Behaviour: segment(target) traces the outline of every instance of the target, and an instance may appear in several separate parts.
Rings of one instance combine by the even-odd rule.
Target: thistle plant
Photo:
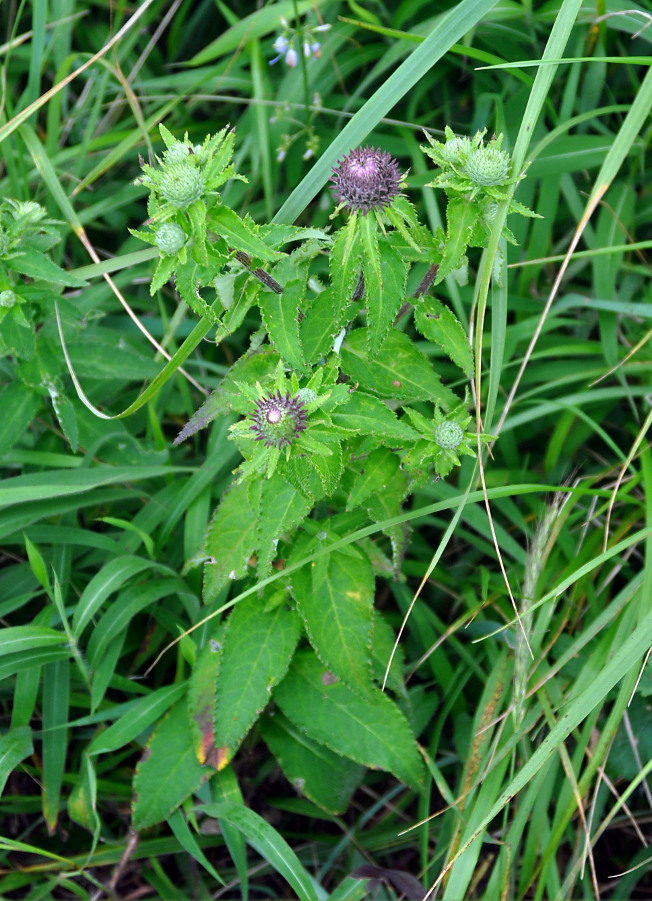
[[[428,151],[442,169],[439,180],[448,197],[449,233],[460,203],[467,205],[465,238],[427,230],[407,198],[406,174],[386,150],[369,146],[350,150],[331,170],[330,189],[335,205],[332,231],[256,223],[226,207],[217,188],[235,173],[230,163],[235,135],[225,129],[196,148],[161,129],[166,148],[156,167],[144,164],[142,182],[150,188],[148,229],[131,232],[159,248],[160,258],[151,291],[157,291],[172,275],[180,295],[195,312],[215,323],[221,336],[241,325],[245,311],[258,310],[260,327],[249,347],[179,434],[177,444],[226,413],[237,417],[228,431],[242,458],[209,526],[202,551],[187,566],[204,565],[203,596],[209,605],[225,597],[236,579],[256,587],[277,570],[275,582],[235,609],[214,635],[218,656],[198,657],[196,667],[217,667],[212,721],[208,724],[191,687],[189,705],[197,759],[220,769],[230,761],[272,694],[282,712],[298,726],[300,717],[287,700],[292,680],[321,684],[314,697],[315,721],[328,720],[328,692],[337,692],[340,710],[363,699],[375,719],[399,737],[400,759],[381,763],[362,749],[341,748],[342,754],[366,765],[384,765],[410,784],[420,784],[422,768],[411,731],[410,710],[400,703],[402,682],[394,683],[396,702],[379,692],[383,674],[374,663],[376,642],[391,646],[392,632],[373,607],[375,577],[401,578],[401,565],[409,537],[409,524],[390,525],[417,486],[435,478],[446,478],[490,436],[475,434],[466,389],[462,397],[443,382],[439,370],[443,354],[458,368],[462,383],[473,374],[473,355],[468,336],[449,308],[428,290],[488,236],[488,205],[498,203],[516,177],[499,138],[485,148],[481,134],[472,139],[448,135],[445,144],[432,143]],[[284,651],[234,720],[228,701],[242,656],[242,629],[267,636],[266,659],[272,661],[282,634]],[[424,354],[409,331],[396,328],[397,314],[413,310],[415,330],[431,344],[431,356]],[[341,539],[354,530],[378,523],[377,536],[343,548]],[[416,296],[407,296],[408,275],[415,266]],[[261,728],[274,748],[273,729],[263,721]],[[331,739],[317,731],[310,738],[327,745]],[[149,760],[143,760],[137,781],[147,776]],[[301,789],[312,798],[309,779]],[[324,274],[323,257],[328,256],[328,279]],[[315,557],[314,568],[300,565]],[[305,646],[294,653],[301,636]]]

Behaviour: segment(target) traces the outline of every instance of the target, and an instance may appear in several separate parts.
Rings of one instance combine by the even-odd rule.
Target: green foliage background
[[[652,619],[652,461],[649,453],[651,196],[646,175],[650,137],[652,11],[647,4],[465,0],[461,2],[279,2],[262,6],[213,2],[12,2],[1,8],[0,197],[42,203],[63,239],[49,250],[54,269],[28,271],[27,327],[10,310],[0,323],[0,531],[1,701],[0,896],[10,898],[126,897],[141,889],[164,898],[288,896],[324,898],[398,897],[413,876],[445,898],[649,898],[650,722]],[[180,634],[237,596],[237,585],[207,608],[201,605],[201,573],[183,565],[201,551],[208,523],[240,460],[223,418],[177,447],[172,440],[244,350],[260,322],[254,314],[217,346],[167,284],[150,297],[148,287],[158,253],[130,235],[148,216],[138,157],[160,150],[160,123],[197,143],[230,123],[236,126],[235,166],[249,178],[224,185],[224,202],[251,219],[326,228],[332,206],[325,182],[335,160],[360,142],[381,145],[409,169],[408,194],[432,229],[444,224],[442,198],[425,185],[434,175],[420,149],[422,129],[501,132],[518,163],[531,163],[515,197],[543,218],[509,220],[520,246],[508,247],[502,288],[490,278],[500,239],[500,213],[486,252],[472,256],[467,288],[448,277],[434,292],[471,332],[476,350],[475,389],[484,431],[498,436],[480,474],[468,457],[458,473],[419,488],[404,515],[413,532],[399,578],[380,581],[374,603],[387,626],[373,661],[380,674],[405,616],[397,661],[408,687],[390,671],[389,689],[409,706],[427,775],[423,788],[415,774],[422,761],[396,749],[391,722],[383,723],[387,761],[339,756],[324,744],[328,728],[355,740],[363,723],[310,721],[310,692],[320,689],[312,661],[300,650],[276,695],[276,710],[251,732],[233,763],[211,777],[187,754],[182,703],[189,681],[209,669],[214,620],[158,656]],[[298,17],[314,25],[327,21],[319,57],[269,66],[275,37]],[[349,566],[356,547],[382,554],[385,518],[376,527],[338,519],[339,567]],[[167,776],[159,798],[147,794],[137,846],[130,836],[134,773],[149,740],[161,765],[147,782],[147,757],[135,775],[135,789]],[[299,793],[305,772],[283,753],[300,739],[313,756],[311,797]],[[433,342],[420,345],[446,383],[459,388],[459,372]],[[244,643],[258,599],[255,590],[235,605]],[[380,886],[350,874],[363,864],[382,866]],[[280,679],[289,632],[265,676]],[[301,716],[321,740],[296,729]],[[506,577],[524,628],[516,622]]]

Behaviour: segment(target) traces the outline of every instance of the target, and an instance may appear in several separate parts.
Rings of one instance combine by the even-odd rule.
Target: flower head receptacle
[[[371,210],[380,211],[390,206],[393,200],[400,195],[405,175],[401,170],[397,161],[386,151],[370,147],[355,148],[344,156],[332,170],[330,178],[334,200],[340,206],[344,206],[351,212],[360,211],[366,216]]]
[[[298,396],[292,396],[288,390],[284,396],[279,389],[257,401],[255,410],[249,415],[253,423],[248,429],[255,433],[255,440],[264,442],[266,447],[275,447],[280,449],[286,446],[291,446],[294,439],[298,437],[306,428],[306,410],[302,399]]]

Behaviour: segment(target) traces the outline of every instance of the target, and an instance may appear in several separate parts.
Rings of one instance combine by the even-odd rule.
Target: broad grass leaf
[[[283,604],[268,612],[264,611],[264,601],[254,596],[241,601],[232,612],[227,625],[219,657],[214,720],[214,735],[217,769],[221,769],[231,760],[237,748],[270,699],[272,688],[282,680],[286,673],[301,633],[301,624],[298,615]]]
[[[409,401],[424,400],[438,401],[445,407],[452,407],[459,402],[454,393],[443,385],[429,360],[414,345],[408,336],[395,330],[390,331],[378,355],[372,359],[367,350],[366,329],[356,329],[349,334],[341,352],[343,370],[364,389],[384,397]]]
[[[260,512],[260,492],[262,488],[262,482],[258,481],[252,485],[245,481],[233,485],[223,496],[220,504],[208,529],[205,545],[205,553],[215,561],[206,564],[204,572],[204,602],[211,603],[225,584],[231,579],[241,578],[246,574],[249,559],[257,548],[258,536],[258,523]]]
[[[303,370],[305,366],[299,331],[299,310],[305,296],[306,288],[305,279],[300,278],[286,282],[281,295],[272,291],[261,291],[258,296],[258,302],[264,325],[271,341],[286,364],[294,369]]]
[[[371,566],[364,556],[353,548],[349,548],[346,553],[335,551],[329,555],[324,567],[317,570],[312,566],[305,566],[292,573],[292,592],[299,611],[304,621],[309,640],[323,664],[339,678],[362,694],[373,691],[370,652],[375,581]]]
[[[43,764],[42,777],[42,804],[43,814],[49,834],[54,834],[60,806],[60,798],[68,744],[68,730],[66,726],[69,720],[70,680],[70,661],[66,659],[47,663],[43,669],[43,707],[42,724],[43,728],[42,747]]]
[[[449,307],[445,305],[433,297],[425,295],[415,305],[415,326],[425,338],[438,344],[455,364],[471,379],[474,365],[473,351],[466,332]]]
[[[266,744],[277,759],[286,777],[295,788],[321,808],[334,815],[346,812],[351,796],[360,783],[365,771],[364,767],[335,753],[325,746],[316,742],[295,726],[277,710],[273,716],[266,716],[261,721],[261,731]]]
[[[396,415],[382,400],[358,390],[353,393],[346,404],[340,407],[331,415],[334,423],[348,429],[358,430],[364,436],[370,435],[393,444],[397,442],[412,442],[419,438],[418,434],[407,422],[399,421]]]
[[[0,738],[0,795],[3,791],[8,777],[21,761],[30,755],[33,750],[32,737],[30,727],[25,725],[12,728]]]
[[[419,791],[423,788],[423,766],[410,727],[396,705],[378,689],[363,695],[356,692],[341,681],[335,681],[313,652],[305,650],[296,654],[287,676],[275,690],[274,697],[286,717],[309,736],[340,754],[367,766],[391,771],[397,778]]]
[[[260,501],[260,519],[258,525],[258,579],[262,580],[269,575],[276,550],[276,544],[281,535],[293,528],[307,516],[311,505],[299,490],[289,483],[280,474],[276,473],[271,478],[263,481]]]
[[[66,345],[74,371],[79,378],[105,380],[116,379],[122,381],[154,378],[159,373],[159,365],[150,358],[140,353],[129,345],[122,347],[88,336],[83,341],[73,340]]]
[[[164,820],[204,782],[213,770],[199,764],[193,747],[186,702],[182,698],[169,712],[155,730],[137,767],[134,779],[133,822],[134,829],[141,830]]]
[[[375,679],[382,685],[390,658],[392,662],[387,678],[387,685],[399,698],[407,698],[407,693],[404,681],[404,656],[402,647],[399,643],[394,652],[396,637],[393,629],[377,610],[374,610],[372,645],[372,665]]]
[[[317,901],[317,895],[311,879],[298,858],[280,834],[259,815],[243,805],[222,802],[203,805],[198,809],[209,816],[226,821],[241,831],[255,850],[269,862],[271,866],[287,880],[301,901]]]
[[[405,298],[405,294],[407,278],[407,268],[399,253],[386,242],[381,240],[379,247],[379,256],[381,283],[378,295],[374,297],[366,293],[368,346],[371,356],[375,356],[381,347]],[[365,274],[365,287],[367,284],[367,269],[363,267]]]
[[[0,388],[0,406],[3,418],[3,425],[0,431],[0,457],[9,450],[21,439],[41,406],[42,398],[18,381]]]
[[[206,869],[220,884],[225,885],[224,881],[208,860],[197,842],[189,827],[183,812],[177,808],[167,819],[167,821],[181,847]]]
[[[68,639],[64,632],[49,627],[36,625],[24,625],[20,626],[7,627],[2,630],[2,641],[0,645],[0,656],[10,655],[14,653],[22,653],[40,648],[67,643]]]

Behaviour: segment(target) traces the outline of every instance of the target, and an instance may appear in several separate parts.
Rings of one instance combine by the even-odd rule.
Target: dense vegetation
[[[652,724],[652,460],[649,447],[652,202],[646,171],[650,139],[652,10],[636,3],[408,0],[395,3],[283,0],[265,5],[146,0],[139,4],[11,1],[0,7],[0,449],[1,898],[323,898],[578,899],[650,898]]]

